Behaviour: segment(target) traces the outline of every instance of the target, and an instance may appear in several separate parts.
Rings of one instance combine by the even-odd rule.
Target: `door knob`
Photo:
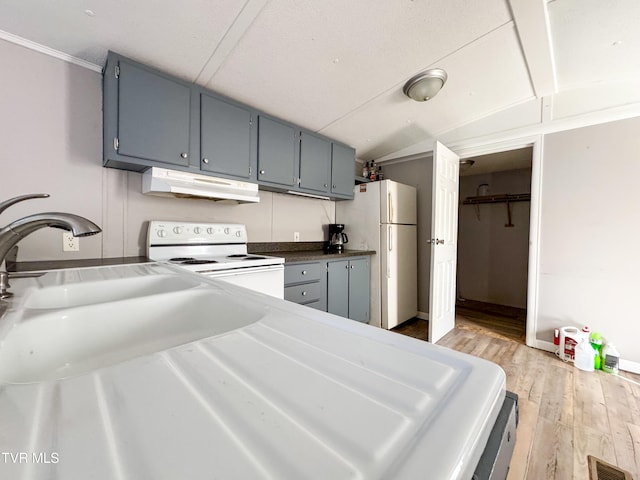
[[[436,245],[439,244],[444,244],[445,240],[444,242],[444,239],[435,239],[435,243]]]

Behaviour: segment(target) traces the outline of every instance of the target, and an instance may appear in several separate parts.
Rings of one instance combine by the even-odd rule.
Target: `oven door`
[[[284,265],[272,265],[259,267],[241,268],[229,270],[202,272],[208,277],[218,279],[256,291],[282,299],[284,298]]]

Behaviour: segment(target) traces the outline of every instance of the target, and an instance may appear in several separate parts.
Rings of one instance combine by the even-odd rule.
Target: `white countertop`
[[[55,378],[26,384],[0,383],[0,477],[15,479],[279,479],[469,479],[504,399],[505,375],[498,365],[467,355],[199,276],[200,288],[262,310],[260,320],[228,332],[61,379]],[[14,327],[39,317],[19,314],[30,292],[56,285],[144,275],[181,275],[192,279],[196,275],[163,265],[146,264],[56,271],[39,278],[11,281],[18,295],[0,322],[0,350]],[[218,321],[216,310],[200,312],[210,322]],[[187,321],[175,315],[175,322]]]

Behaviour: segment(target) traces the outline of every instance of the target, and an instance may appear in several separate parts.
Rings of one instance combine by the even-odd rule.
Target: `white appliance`
[[[284,259],[279,257],[247,254],[247,233],[245,225],[237,224],[205,223],[161,221],[150,221],[147,238],[147,256],[152,260],[166,262],[179,266],[187,270],[215,278],[279,298],[284,298]]]
[[[336,203],[336,221],[345,224],[345,230],[349,236],[351,248],[376,251],[371,260],[371,317],[370,324],[384,328],[390,329],[417,315],[417,197],[416,188],[389,180],[355,185],[353,200]]]
[[[145,194],[189,198],[194,197],[230,203],[254,203],[259,201],[258,185],[254,183],[214,177],[186,172],[165,169],[156,167],[152,167],[143,173],[142,192]]]

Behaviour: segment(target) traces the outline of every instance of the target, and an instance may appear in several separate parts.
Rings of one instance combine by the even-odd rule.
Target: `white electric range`
[[[245,225],[226,223],[206,223],[159,221],[150,221],[147,238],[147,255],[151,260],[171,263],[191,271],[215,278],[279,298],[284,298],[284,259],[279,257],[249,254],[247,250],[248,235]]]

